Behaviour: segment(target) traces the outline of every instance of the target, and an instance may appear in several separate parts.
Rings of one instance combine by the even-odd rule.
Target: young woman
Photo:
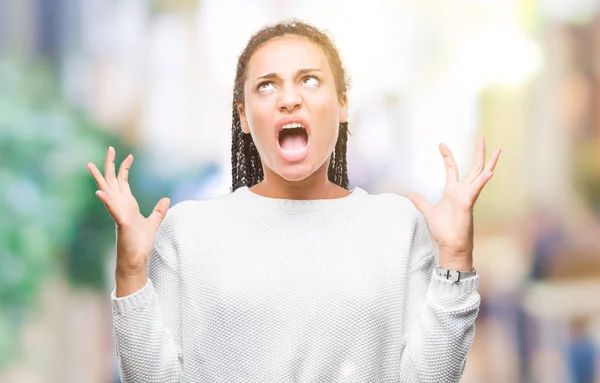
[[[347,81],[338,52],[326,35],[309,25],[294,21],[264,28],[252,37],[239,59],[233,95],[232,151],[232,193],[206,200],[182,202],[169,210],[169,199],[160,200],[148,218],[143,217],[126,181],[133,159],[130,154],[115,173],[115,150],[109,147],[103,176],[93,163],[87,165],[99,188],[97,194],[117,224],[116,288],[112,296],[115,341],[121,376],[125,382],[453,382],[459,381],[474,334],[474,322],[479,308],[478,278],[473,268],[473,206],[482,188],[490,178],[501,151],[496,150],[485,164],[485,143],[480,139],[472,172],[461,182],[450,149],[439,145],[448,172],[442,202],[432,207],[420,195],[405,197],[389,193],[372,195],[357,187],[349,191],[346,165],[347,115]]]

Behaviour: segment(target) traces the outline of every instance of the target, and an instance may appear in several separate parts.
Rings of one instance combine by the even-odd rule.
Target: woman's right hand
[[[136,286],[131,289],[124,286],[120,290],[119,281],[136,280],[145,283],[146,279],[146,268],[147,262],[154,245],[157,231],[169,208],[170,202],[169,198],[162,198],[154,208],[150,216],[146,218],[140,212],[139,206],[130,189],[128,177],[133,158],[131,154],[121,163],[118,174],[115,174],[115,151],[113,147],[109,147],[105,159],[105,172],[103,176],[96,166],[89,161],[86,165],[99,189],[96,193],[97,197],[103,202],[116,225],[117,237],[117,259],[116,266],[117,288],[117,295],[122,296],[134,292],[142,286]]]

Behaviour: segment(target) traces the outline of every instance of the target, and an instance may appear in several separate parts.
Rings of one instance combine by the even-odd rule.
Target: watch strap
[[[444,269],[440,267],[436,267],[436,273],[440,278],[448,280],[454,282],[459,282],[464,279],[476,276],[477,274],[476,270],[473,268],[471,272],[467,272],[455,270]]]

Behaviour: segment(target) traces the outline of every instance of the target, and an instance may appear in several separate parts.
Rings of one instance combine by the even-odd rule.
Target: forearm
[[[181,375],[181,365],[177,346],[171,334],[166,325],[165,316],[160,301],[151,281],[147,279],[147,284],[133,294],[118,298],[113,294],[113,330],[120,374],[123,382],[179,382]]]
[[[424,302],[415,319],[418,320],[408,330],[406,345],[402,358],[402,373],[406,382],[458,382],[462,375],[467,354],[473,341],[475,330],[475,322],[479,309],[480,297],[477,291],[478,277],[454,283],[433,276],[428,288]]]

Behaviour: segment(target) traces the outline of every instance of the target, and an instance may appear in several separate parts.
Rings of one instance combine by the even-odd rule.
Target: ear
[[[238,109],[238,113],[240,120],[241,127],[243,132],[247,134],[251,132],[250,131],[247,121],[247,119],[245,111],[243,104],[239,104],[237,108]]]
[[[342,122],[347,122],[348,118],[348,107],[347,96],[348,95],[344,94],[341,99],[340,102],[339,117],[339,121]]]

